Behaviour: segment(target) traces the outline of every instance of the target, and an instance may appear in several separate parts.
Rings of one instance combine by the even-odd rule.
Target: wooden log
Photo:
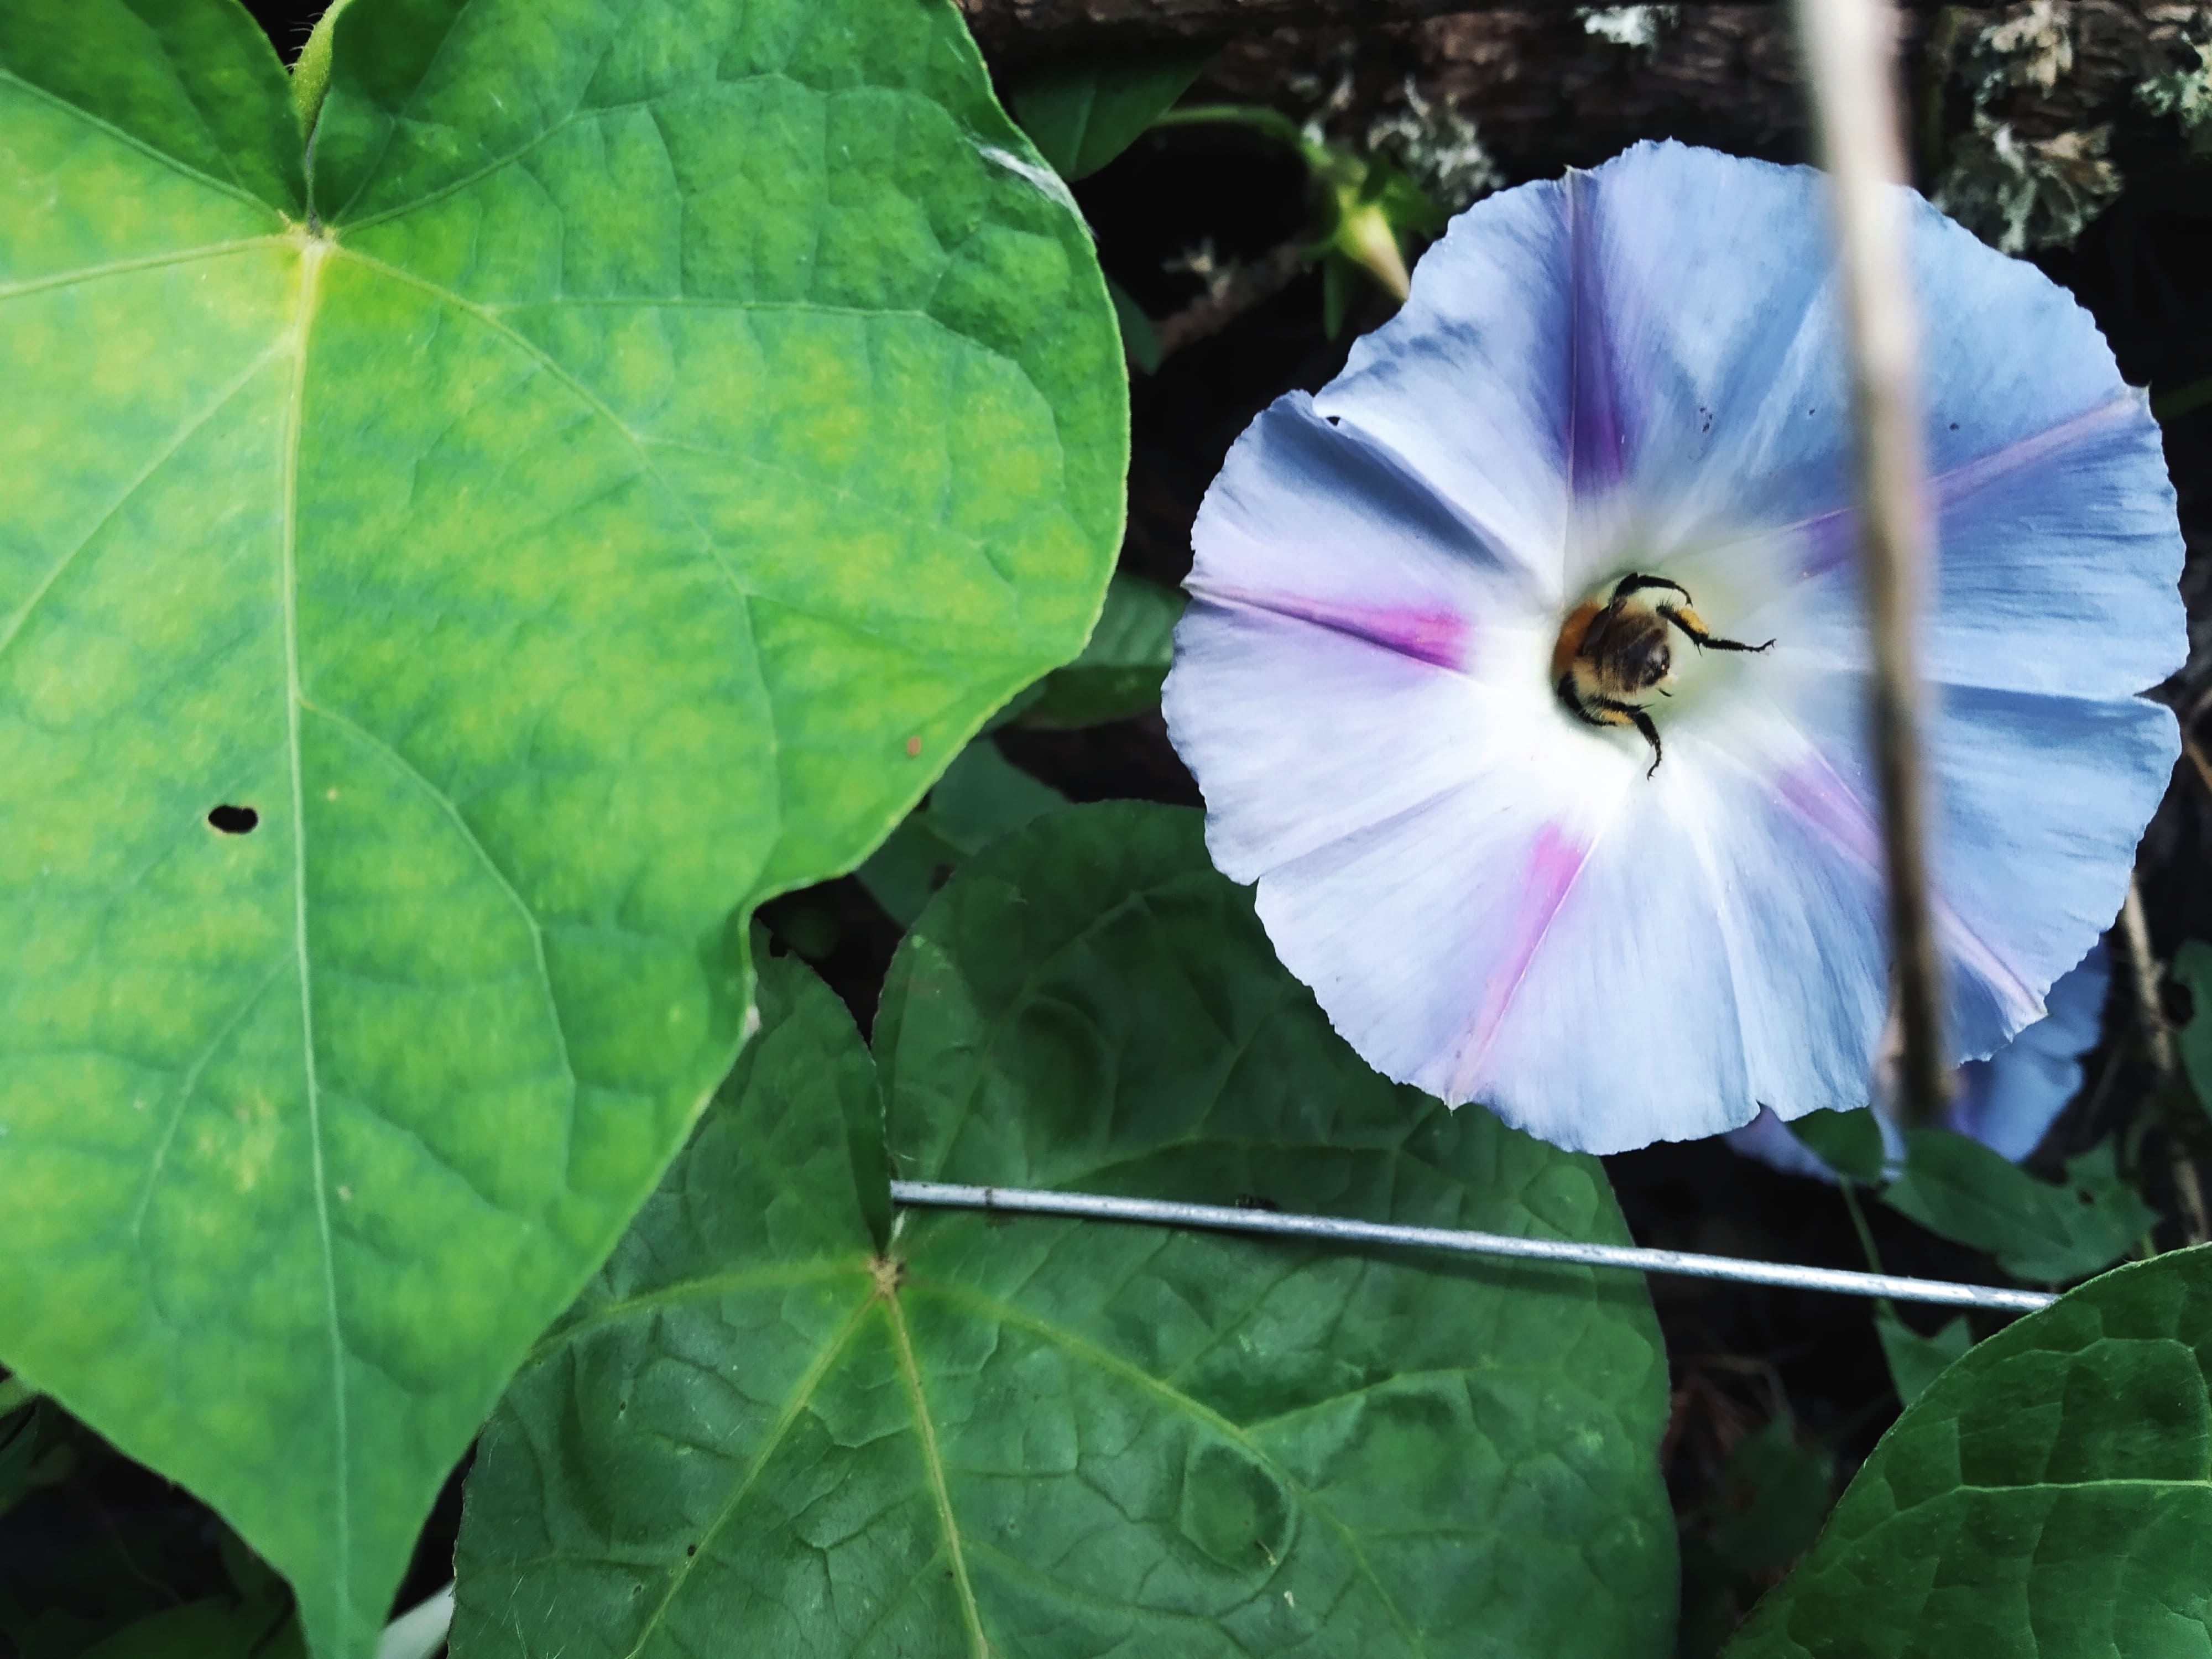
[[[1665,135],[1773,159],[1804,159],[1807,126],[1789,8],[1767,2],[1615,8],[1478,0],[961,0],[980,39],[1005,73],[1018,73],[1030,62],[1204,40],[1220,46],[1198,95],[1248,100],[1321,117],[1331,132],[1359,142],[1370,129],[1448,109],[1472,122],[1504,177],[1527,177],[1595,162],[1637,138]],[[2008,143],[2058,143],[2058,160],[2148,120],[2137,94],[2156,78],[2202,69],[2194,41],[2212,39],[2212,6],[2163,0],[2028,0],[2004,8],[1910,6],[1903,40],[1924,185],[1941,178],[1956,141],[2005,129]]]

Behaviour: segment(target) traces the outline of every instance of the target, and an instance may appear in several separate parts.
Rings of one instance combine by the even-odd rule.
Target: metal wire
[[[1255,1209],[1086,1194],[902,1181],[890,1182],[892,1200],[906,1206],[1048,1215],[1322,1239],[1346,1243],[1389,1245],[1597,1266],[1937,1304],[2021,1311],[2040,1310],[2057,1299],[2051,1293],[1655,1249],[1369,1222]]]

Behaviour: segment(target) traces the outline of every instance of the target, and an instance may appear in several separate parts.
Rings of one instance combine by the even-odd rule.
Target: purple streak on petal
[[[1837,508],[1790,527],[1802,550],[1799,562],[1800,580],[1809,580],[1825,576],[1848,562],[1854,556],[1857,536],[1856,519],[1853,508]]]
[[[1939,515],[1968,496],[2014,472],[2048,461],[2132,413],[2138,405],[2136,393],[2124,391],[2056,424],[2011,441],[1988,455],[1960,464],[1937,475],[1931,482],[1931,495]],[[1802,578],[1808,580],[1826,574],[1849,561],[1855,552],[1856,529],[1853,508],[1842,506],[1790,526],[1784,533],[1797,536],[1804,550],[1800,567]]]
[[[1595,188],[1588,174],[1571,169],[1565,181],[1571,281],[1570,295],[1571,396],[1568,413],[1567,449],[1571,497],[1586,499],[1605,495],[1620,483],[1626,469],[1626,441],[1614,383],[1615,363],[1605,319],[1606,297],[1601,274]]]
[[[2013,441],[1988,455],[1960,464],[1939,474],[1932,483],[1939,509],[2011,473],[2046,461],[2138,411],[2139,395],[2124,387],[2105,400],[2051,426]]]
[[[1481,1002],[1456,1079],[1465,1094],[1472,1095],[1478,1073],[1543,941],[1587,862],[1592,848],[1577,842],[1558,824],[1547,824],[1534,838],[1523,873],[1520,902],[1494,970],[1485,978]]]
[[[1432,665],[1455,671],[1469,666],[1472,628],[1465,618],[1445,611],[1382,606],[1358,606],[1282,594],[1265,594],[1194,579],[1185,585],[1195,597],[1218,605],[1261,611],[1317,626]]]

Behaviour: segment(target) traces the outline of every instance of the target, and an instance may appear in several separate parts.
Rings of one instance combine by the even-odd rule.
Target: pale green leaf
[[[1643,1285],[1613,1273],[1092,1223],[907,1212],[885,1255],[872,1250],[828,1082],[866,1063],[842,1006],[789,958],[764,966],[765,1030],[610,1265],[514,1383],[489,1428],[471,1478],[458,1559],[457,1659],[542,1655],[810,1654],[817,1659],[1302,1655],[1310,1659],[1660,1659],[1672,1645],[1675,1538],[1654,1453],[1666,1413],[1666,1368]],[[1206,865],[1198,813],[1121,803],[1055,812],[993,844],[953,877],[901,948],[877,1023],[893,1152],[901,1176],[1277,1204],[1409,1223],[1620,1241],[1626,1236],[1599,1165],[1389,1084],[1360,1063],[1272,955],[1245,893]]]
[[[2118,1268],[1983,1341],[1932,1381],[1875,1449],[1838,1504],[1817,1544],[1793,1575],[1763,1601],[1726,1652],[1727,1659],[1974,1659],[2016,1655],[2044,1659],[2203,1659],[2212,1653],[2212,1249],[2200,1248]]]
[[[0,415],[12,480],[0,507],[0,1357],[120,1447],[204,1496],[293,1581],[317,1652],[362,1654],[381,1627],[422,1516],[516,1363],[599,1264],[728,1066],[750,1013],[743,918],[761,898],[858,863],[998,704],[1080,647],[1119,542],[1126,392],[1115,326],[1083,226],[993,98],[971,42],[945,0],[354,0],[332,29],[308,210],[293,89],[235,0],[8,0],[0,9]]]

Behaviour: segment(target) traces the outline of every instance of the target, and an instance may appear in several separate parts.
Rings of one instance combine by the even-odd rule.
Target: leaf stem
[[[1870,1272],[1879,1275],[1885,1272],[1877,1247],[1851,1182],[1847,1178],[1839,1180],[1838,1188]],[[1886,1305],[1887,1298],[1878,1298]]]
[[[1152,122],[1153,128],[1195,125],[1239,125],[1297,149],[1310,166],[1316,165],[1314,147],[1299,125],[1280,112],[1261,106],[1227,104],[1188,106],[1168,110]]]

